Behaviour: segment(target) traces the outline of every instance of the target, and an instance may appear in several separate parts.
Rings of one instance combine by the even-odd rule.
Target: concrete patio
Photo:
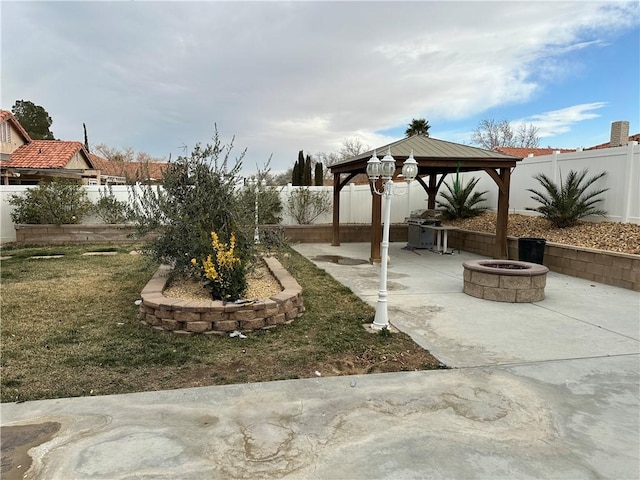
[[[120,395],[1,404],[2,427],[51,422],[60,426],[51,439],[30,450],[35,462],[26,478],[128,479],[132,478],[175,479],[207,478],[394,479],[535,479],[640,479],[640,297],[639,293],[549,272],[544,301],[528,304],[496,303],[462,294],[462,260],[480,257],[468,254],[440,255],[424,250],[408,251],[398,242],[390,247],[389,312],[391,322],[452,369],[445,370],[310,379]],[[334,246],[302,243],[294,247],[372,306],[376,304],[380,267],[340,259],[368,259],[369,244]]]

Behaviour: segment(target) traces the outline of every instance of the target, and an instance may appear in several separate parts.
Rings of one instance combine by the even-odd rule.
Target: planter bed
[[[141,303],[138,317],[143,324],[152,326],[155,330],[170,331],[180,334],[189,334],[198,333],[223,335],[236,331],[246,332],[272,328],[278,325],[290,323],[304,312],[302,289],[298,283],[274,257],[264,257],[265,264],[283,288],[281,292],[267,299],[260,299],[243,304],[231,303],[209,300],[186,300],[167,297],[163,294],[170,270],[169,266],[161,266],[141,292]]]

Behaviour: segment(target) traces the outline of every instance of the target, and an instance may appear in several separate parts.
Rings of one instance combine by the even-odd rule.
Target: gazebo
[[[396,175],[400,172],[403,163],[412,153],[418,164],[418,173],[416,180],[427,193],[427,208],[432,209],[436,207],[436,196],[440,187],[448,174],[457,172],[484,171],[493,179],[498,188],[497,222],[496,227],[496,248],[494,258],[503,259],[507,257],[507,230],[509,199],[510,179],[511,172],[521,158],[483,149],[436,139],[423,135],[414,135],[374,149],[383,156],[389,149],[396,162]],[[332,245],[340,246],[340,191],[358,174],[366,174],[366,165],[375,150],[371,150],[329,166],[333,176],[333,222]],[[382,197],[372,193],[371,262],[380,263],[380,243],[382,239],[381,218]]]

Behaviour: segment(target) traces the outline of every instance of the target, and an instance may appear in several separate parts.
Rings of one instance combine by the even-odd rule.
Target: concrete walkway
[[[390,479],[552,479],[640,479],[640,294],[549,272],[545,300],[535,304],[504,304],[473,298],[462,293],[462,261],[476,255],[460,254],[443,256],[423,250],[411,251],[396,242],[390,248],[389,307],[391,322],[449,366],[449,370],[310,379],[109,396],[51,400],[1,405],[1,426],[46,425],[49,440],[30,450],[35,460],[27,478],[62,479],[192,479],[209,478]],[[369,244],[322,245],[302,243],[295,248],[372,305],[376,303],[380,267],[340,259],[368,259]]]

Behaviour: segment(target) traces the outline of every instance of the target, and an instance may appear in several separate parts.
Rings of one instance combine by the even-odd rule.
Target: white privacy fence
[[[589,219],[640,224],[640,148],[635,141],[626,146],[612,148],[524,158],[511,174],[510,213],[530,213],[526,208],[535,208],[538,204],[532,200],[529,188],[541,189],[540,185],[532,176],[543,173],[558,183],[571,170],[581,170],[587,168],[589,177],[606,170],[607,175],[596,183],[593,188],[609,188],[602,196],[603,201],[599,206],[608,212],[605,217],[596,217]],[[371,195],[369,186],[350,184],[342,189],[340,199],[340,223],[371,223]],[[396,183],[395,190],[398,195],[392,198],[391,223],[403,222],[412,210],[427,208],[427,194],[417,182],[412,182],[409,188],[406,183]],[[10,217],[11,207],[8,202],[10,196],[24,192],[30,186],[0,186],[0,242],[10,242],[15,240],[15,229]],[[497,187],[494,181],[483,171],[460,174],[465,181],[474,176],[480,179],[476,187],[478,191],[488,190],[486,206],[493,210],[497,209]],[[294,187],[290,185],[277,188],[285,210],[281,223],[286,225],[296,223],[286,211],[287,199],[296,188],[307,188],[315,192],[325,192],[331,202],[333,191],[332,187]],[[128,201],[128,191],[126,186],[113,185],[111,190],[118,199]],[[105,187],[85,186],[90,201],[97,201]],[[316,219],[314,223],[331,223],[333,214],[329,211]],[[97,218],[87,218],[83,223],[100,223]],[[446,181],[450,183],[455,179],[453,174]]]
[[[599,198],[604,199],[596,206],[608,212],[604,217],[598,216],[587,218],[594,221],[603,220],[617,222],[640,224],[640,147],[637,142],[630,142],[629,145],[619,147],[566,153],[559,153],[543,156],[528,157],[519,162],[512,173],[509,204],[511,213],[529,213],[526,208],[534,208],[540,205],[531,199],[531,193],[526,189],[533,188],[540,191],[544,191],[539,183],[532,176],[542,173],[558,184],[565,179],[570,170],[579,171],[588,169],[587,178],[606,171],[606,176],[596,182],[587,191],[608,188]],[[472,172],[466,175],[481,177],[476,187],[479,191],[488,190],[487,203],[493,209],[497,208],[497,188],[494,181],[484,172]]]

